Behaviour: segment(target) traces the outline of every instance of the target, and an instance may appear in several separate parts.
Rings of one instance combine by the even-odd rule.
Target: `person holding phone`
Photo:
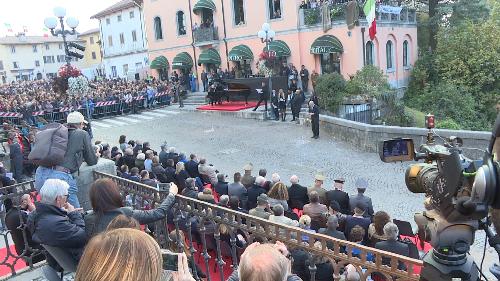
[[[134,210],[129,207],[125,207],[120,191],[116,183],[110,179],[99,179],[94,182],[90,189],[89,196],[91,204],[93,210],[85,216],[85,229],[88,237],[90,238],[104,231],[112,220],[117,216],[121,214],[134,218],[141,224],[148,224],[165,218],[168,212],[175,201],[175,196],[178,192],[178,188],[175,184],[171,183],[169,189],[169,194],[157,208],[149,210]]]

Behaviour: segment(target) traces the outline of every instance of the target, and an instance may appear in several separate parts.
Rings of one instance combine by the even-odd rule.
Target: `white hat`
[[[85,119],[83,115],[79,112],[75,111],[68,114],[67,119],[67,123],[69,124],[73,124],[88,123]]]

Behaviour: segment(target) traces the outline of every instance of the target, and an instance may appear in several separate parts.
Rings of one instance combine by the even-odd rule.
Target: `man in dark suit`
[[[265,106],[265,110],[267,111],[267,101],[269,97],[269,94],[267,84],[264,82],[262,82],[260,92],[258,89],[259,95],[259,100],[253,111],[256,111],[259,106],[260,106],[261,102],[264,102]]]
[[[237,196],[239,200],[241,205],[241,208],[246,209],[247,209],[247,199],[248,195],[247,194],[247,190],[241,183],[241,174],[237,171],[234,175],[234,182],[230,184],[228,184],[228,195],[230,196],[230,200],[231,202],[231,197]]]
[[[192,179],[193,178],[200,177],[200,175],[198,169],[198,164],[195,153],[190,155],[190,160],[185,164],[185,168],[186,170]]]
[[[378,249],[408,257],[410,256],[409,249],[408,245],[404,243],[397,241],[399,235],[399,231],[397,225],[389,221],[383,228],[385,236],[387,237],[387,241],[381,241],[375,244],[375,248]],[[382,264],[386,265],[390,265],[390,258],[382,257]],[[399,262],[398,269],[404,270],[406,267],[403,262]]]
[[[218,182],[216,184],[214,188],[218,195],[218,196],[227,195],[228,195],[228,182],[225,181],[225,175],[221,173],[220,172],[217,176],[217,178]]]
[[[332,201],[336,201],[339,204],[340,208],[340,212],[343,214],[350,214],[349,203],[349,195],[345,192],[343,190],[343,185],[345,181],[344,178],[341,177],[334,180],[334,190],[327,191],[326,193],[327,201],[331,204]]]
[[[343,240],[347,240],[343,232],[337,230],[337,229],[339,225],[338,219],[336,215],[333,215],[328,218],[327,224],[327,228],[323,228],[319,229],[319,233],[327,235],[337,239]],[[333,242],[327,242],[327,247],[333,251],[334,247]]]
[[[357,225],[363,228],[365,232],[365,236],[363,240],[366,244],[368,241],[368,228],[372,221],[368,218],[364,217],[364,213],[366,213],[367,207],[365,203],[360,201],[355,204],[354,209],[354,215],[352,216],[347,216],[345,220],[345,226],[344,233],[346,237],[350,240],[351,240],[349,236],[350,236],[351,230]]]
[[[314,101],[309,101],[309,114],[311,119],[311,123],[313,135],[312,138],[316,139],[319,138],[319,107],[316,105],[315,105]]]
[[[288,190],[289,199],[288,201],[289,209],[298,209],[302,210],[304,205],[309,203],[307,188],[299,184],[299,180],[298,176],[294,175],[290,178],[291,185]]]
[[[304,92],[307,92],[308,88],[309,78],[309,73],[307,69],[306,69],[304,65],[301,66],[300,76],[302,84],[302,88]]]
[[[357,203],[361,202],[365,204],[367,208],[366,212],[364,213],[364,217],[368,217],[369,218],[373,217],[374,212],[371,198],[365,195],[364,194],[367,188],[368,183],[365,179],[361,178],[357,180],[356,181],[355,186],[356,186],[358,193],[357,195],[350,197],[350,202],[349,202],[352,213],[354,211],[354,207],[358,204]]]
[[[208,88],[208,76],[207,71],[206,73],[204,69],[201,74],[201,78],[203,86],[203,92],[206,92]]]
[[[266,193],[266,191],[263,187],[266,181],[264,177],[258,176],[255,181],[255,182],[248,190],[248,201],[247,206],[249,210],[254,209],[257,205],[257,198],[260,194],[265,193]]]

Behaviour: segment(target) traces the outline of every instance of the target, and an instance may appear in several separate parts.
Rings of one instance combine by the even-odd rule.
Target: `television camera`
[[[500,239],[496,233],[500,227],[500,114],[497,118],[489,146],[480,160],[472,160],[463,155],[463,140],[458,137],[441,138],[434,131],[434,115],[426,115],[426,126],[428,130],[426,142],[416,150],[412,139],[399,138],[381,142],[379,146],[380,159],[384,162],[413,161],[423,160],[423,163],[412,164],[406,169],[405,180],[408,189],[414,193],[425,193],[425,211],[416,215],[416,221],[424,222],[425,232],[425,238],[434,248],[423,257],[424,267],[421,273],[421,280],[437,281],[466,280],[479,280],[480,271],[469,253],[470,246],[474,243],[475,230],[483,229],[492,247],[500,254]],[[490,270],[496,278],[500,279],[500,268],[496,263]],[[436,141],[436,136],[442,139],[444,143],[439,145]],[[496,228],[495,232],[490,226],[492,220]]]

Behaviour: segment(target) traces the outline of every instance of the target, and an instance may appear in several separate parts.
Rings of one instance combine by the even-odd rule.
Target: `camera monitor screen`
[[[415,155],[413,140],[411,139],[394,139],[392,140],[385,141],[380,145],[382,146],[379,152],[382,161],[385,162],[412,161],[413,160]]]

